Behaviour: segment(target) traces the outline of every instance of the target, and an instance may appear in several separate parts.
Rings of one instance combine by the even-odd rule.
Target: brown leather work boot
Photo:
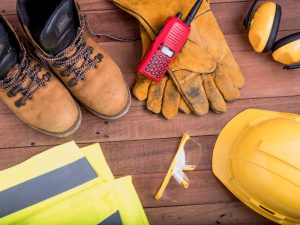
[[[33,128],[43,133],[57,137],[63,137],[71,134],[77,130],[81,122],[81,113],[78,106],[74,101],[68,91],[53,74],[30,56],[18,38],[12,27],[3,16],[0,16],[0,97],[5,104],[23,121]]]
[[[125,115],[129,109],[131,100],[130,93],[120,70],[116,64],[111,58],[84,30],[87,24],[85,17],[79,17],[77,6],[74,0],[18,0],[17,5],[17,9],[23,32],[35,50],[36,54],[42,62],[49,65],[55,73],[63,82],[77,100],[83,104],[90,111],[100,117],[106,119],[116,119]]]

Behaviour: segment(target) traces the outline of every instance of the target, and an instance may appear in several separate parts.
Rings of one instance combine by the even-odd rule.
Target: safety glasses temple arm
[[[184,134],[179,145],[178,151],[177,152],[170,166],[166,176],[165,177],[163,182],[159,190],[155,196],[155,199],[158,200],[162,197],[165,190],[170,181],[170,180],[173,175],[173,171],[176,165],[177,161],[178,158],[181,152],[182,151],[185,144],[190,138],[190,136],[186,133],[184,133]],[[182,184],[185,186],[185,183]]]

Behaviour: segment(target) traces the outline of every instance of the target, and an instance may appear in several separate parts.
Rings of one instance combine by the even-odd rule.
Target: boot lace
[[[88,71],[93,68],[97,68],[97,64],[101,62],[104,56],[100,53],[96,55],[92,60],[91,55],[94,51],[93,47],[87,45],[84,35],[83,31],[86,26],[87,22],[85,17],[81,18],[83,26],[78,29],[77,34],[75,38],[71,44],[64,50],[54,56],[48,56],[43,54],[40,50],[36,50],[36,54],[43,60],[49,63],[51,63],[54,68],[59,68],[63,67],[65,69],[60,72],[61,77],[69,77],[72,73],[75,74],[75,77],[68,81],[68,86],[73,87],[77,85],[78,81],[85,79],[85,76]],[[79,68],[77,63],[84,58],[83,64]],[[68,55],[72,52],[76,52],[71,56]]]
[[[46,72],[40,79],[37,74],[41,71],[42,67],[40,64],[34,65],[31,57],[29,57],[27,52],[24,49],[22,52],[22,58],[20,63],[16,65],[9,71],[7,75],[4,79],[0,81],[0,89],[7,90],[8,88],[7,96],[10,98],[14,97],[18,94],[16,93],[20,93],[24,96],[15,102],[15,106],[19,108],[25,105],[27,101],[32,99],[35,93],[37,93],[40,88],[46,86],[46,82],[49,82],[52,75],[50,72]],[[31,83],[24,89],[23,85],[27,79],[32,79]]]

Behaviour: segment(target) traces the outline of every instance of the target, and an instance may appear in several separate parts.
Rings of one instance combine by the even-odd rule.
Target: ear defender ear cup
[[[272,56],[274,60],[284,64],[287,65],[298,63],[300,62],[300,32],[297,33],[293,34],[292,34],[277,41],[274,46],[273,48],[273,52]]]
[[[278,4],[271,2],[266,2],[259,7],[256,11],[253,17],[249,31],[248,37],[251,44],[253,48],[256,52],[266,52],[271,50],[276,38],[278,31],[280,23],[281,15],[281,8]]]

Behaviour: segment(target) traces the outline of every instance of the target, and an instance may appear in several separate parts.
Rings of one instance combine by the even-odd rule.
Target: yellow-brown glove
[[[181,97],[181,95],[178,91],[172,79],[167,75],[163,78],[161,82],[157,83],[148,78],[141,74],[137,73],[136,81],[133,89],[133,93],[135,97],[141,101],[147,100],[147,108],[151,111],[158,114],[158,113],[162,112],[165,118],[169,119],[173,119],[177,114],[179,108],[187,114],[191,114],[191,110]],[[141,36],[143,51],[143,55],[145,54],[149,47],[152,41],[144,28],[140,27],[141,32]]]
[[[238,99],[240,94],[239,90],[244,84],[244,78],[230,50],[213,14],[210,9],[208,0],[204,0],[200,9],[195,19],[191,25],[191,33],[186,44],[169,69],[169,73],[180,92],[191,109],[198,115],[203,115],[207,113],[210,106],[215,112],[225,112],[227,109],[225,101],[230,101]],[[112,0],[115,4],[138,19],[149,35],[153,39],[168,17],[174,15],[178,12],[182,12],[185,17],[196,1],[176,0]]]

